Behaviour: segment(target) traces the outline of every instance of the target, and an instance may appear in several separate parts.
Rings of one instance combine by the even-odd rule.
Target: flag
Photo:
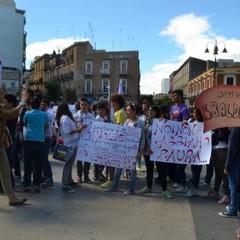
[[[119,84],[118,93],[119,95],[123,95],[124,93],[123,85],[123,81],[124,80],[120,79]]]
[[[2,89],[2,58],[0,55],[0,86]]]

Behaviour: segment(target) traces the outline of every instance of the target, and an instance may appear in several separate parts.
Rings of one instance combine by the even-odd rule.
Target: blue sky
[[[161,90],[161,80],[168,77],[175,70],[190,56],[205,59],[214,59],[213,52],[213,45],[209,44],[210,54],[205,54],[204,51],[208,42],[217,40],[225,43],[228,53],[223,55],[219,50],[218,58],[230,58],[240,62],[240,33],[238,29],[240,2],[239,0],[222,1],[212,0],[150,0],[146,1],[140,0],[101,0],[91,0],[87,1],[79,0],[15,0],[17,8],[25,10],[27,22],[25,30],[27,31],[27,55],[28,63],[37,55],[41,55],[45,53],[51,53],[54,48],[62,49],[69,46],[72,42],[80,40],[89,39],[97,49],[104,49],[108,51],[131,50],[139,50],[141,77],[141,93],[146,94],[159,93]],[[219,43],[220,50],[224,47],[224,43]]]

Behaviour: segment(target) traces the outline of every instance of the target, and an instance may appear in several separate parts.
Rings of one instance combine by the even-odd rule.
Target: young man
[[[184,104],[183,99],[183,94],[182,90],[178,89],[179,90],[174,90],[172,93],[172,98],[175,103],[171,108],[170,111],[170,120],[178,121],[183,123],[188,124],[188,120],[190,117],[190,112],[187,106]],[[174,176],[175,174],[176,178],[173,187],[177,187],[177,192],[180,193],[184,193],[187,191],[186,184],[186,180],[185,169],[187,165],[185,164],[173,164],[175,163],[171,164],[169,169],[171,172],[170,174]],[[180,187],[178,183],[178,181],[180,183]],[[176,176],[176,171],[177,171],[177,175]]]
[[[49,126],[49,122],[47,113],[40,110],[40,106],[41,100],[35,96],[30,102],[30,106],[31,110],[26,112],[24,116],[23,121],[25,129],[24,134],[24,192],[28,192],[31,191],[30,187],[31,181],[31,175],[33,172],[33,180],[35,192],[40,192],[40,186],[42,178],[42,172],[43,150],[45,138],[45,131]]]
[[[99,103],[96,107],[96,109],[97,115],[95,119],[100,122],[108,122],[106,115],[106,112],[107,108],[105,103]],[[104,182],[106,179],[107,178],[103,175],[104,165],[94,164],[94,179],[95,181],[99,181]]]
[[[93,114],[89,113],[89,104],[87,99],[86,98],[82,98],[80,102],[80,110],[75,114],[73,116],[76,122],[78,128],[79,126],[83,124],[88,124],[88,121],[91,121],[95,119]],[[89,177],[90,163],[88,162],[84,162],[77,160],[77,171],[78,179],[79,183],[82,183],[82,175],[84,175],[84,182],[87,183],[91,184],[92,182],[90,178]]]
[[[122,95],[117,94],[111,96],[111,100],[112,106],[114,110],[114,114],[113,121],[114,124],[118,124],[123,125],[123,124],[126,119],[127,118],[124,110],[123,109],[125,103],[124,99]],[[109,180],[102,184],[101,185],[102,188],[108,188],[111,186],[114,179],[115,168],[113,167],[107,167],[109,175]]]
[[[43,149],[43,160],[42,164],[43,170],[43,180],[42,187],[46,187],[53,186],[53,181],[51,163],[50,165],[49,159],[48,157],[50,148],[52,143],[53,137],[53,135],[56,135],[55,131],[54,120],[54,115],[49,111],[48,110],[50,106],[50,101],[47,99],[43,99],[41,102],[40,109],[48,114],[49,126],[46,130],[45,133],[45,139]]]

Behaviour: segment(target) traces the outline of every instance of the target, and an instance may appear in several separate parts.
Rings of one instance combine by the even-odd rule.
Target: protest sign
[[[211,132],[203,133],[203,123],[194,123],[184,124],[181,122],[172,121],[164,119],[160,120],[154,119],[152,127],[151,149],[153,153],[150,158],[153,161],[167,162],[169,163],[186,164],[201,165],[208,164],[210,159],[211,153]]]
[[[226,85],[220,85],[208,89],[202,92],[198,97],[195,104],[197,108],[201,111],[203,117],[204,123],[204,132],[214,129],[226,127],[240,127],[240,87],[236,86]]]
[[[109,166],[120,168],[134,169],[136,164],[136,156],[138,151],[141,134],[142,129],[133,127],[123,126],[107,123],[96,121],[92,121],[88,126],[88,127],[81,132],[77,155],[76,159],[82,161]]]

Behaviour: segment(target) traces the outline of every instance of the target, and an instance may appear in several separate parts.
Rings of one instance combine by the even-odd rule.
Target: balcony
[[[109,76],[110,74],[110,73],[109,69],[100,69],[100,74],[104,76]]]

